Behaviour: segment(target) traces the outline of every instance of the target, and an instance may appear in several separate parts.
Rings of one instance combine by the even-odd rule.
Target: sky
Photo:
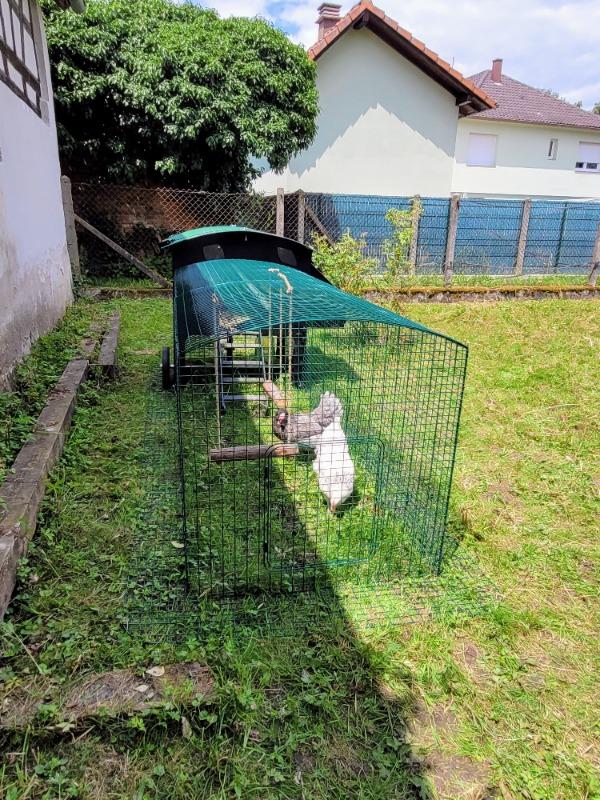
[[[376,4],[401,25],[467,76],[490,67],[493,58],[503,58],[505,74],[539,88],[554,90],[570,102],[582,101],[584,108],[591,109],[600,99],[600,0],[464,0],[376,0]],[[262,16],[285,31],[293,40],[306,46],[314,44],[317,28],[315,22],[319,0],[200,0],[199,5],[214,8],[223,16]],[[342,3],[342,14],[347,12],[355,2]]]

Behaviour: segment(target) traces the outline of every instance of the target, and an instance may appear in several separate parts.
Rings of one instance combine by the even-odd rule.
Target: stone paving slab
[[[26,553],[27,545],[35,530],[39,506],[43,497],[48,474],[60,457],[74,411],[77,391],[88,375],[89,363],[87,359],[77,358],[69,362],[57,384],[49,394],[47,402],[36,423],[32,438],[23,445],[14,462],[11,471],[0,488],[0,622],[4,615],[14,588],[18,562]]]
[[[200,699],[210,701],[214,694],[214,680],[208,667],[197,662],[183,662],[161,666],[130,668],[89,674],[77,679],[65,689],[47,680],[35,679],[7,695],[0,705],[0,730],[21,730],[34,721],[41,704],[51,703],[58,708],[56,719],[73,723],[90,720],[96,717],[116,716],[137,713],[174,701],[182,707]]]

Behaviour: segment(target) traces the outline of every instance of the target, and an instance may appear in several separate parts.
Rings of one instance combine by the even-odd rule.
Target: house
[[[289,191],[399,196],[447,197],[451,192],[488,197],[600,198],[600,117],[503,75],[501,59],[494,60],[492,68],[466,78],[368,0],[362,0],[341,18],[339,5],[324,3],[319,7],[318,41],[307,53],[317,64],[317,83],[320,99],[318,132],[311,146],[293,158],[281,175],[267,170],[255,183],[257,189],[271,193],[278,185]]]
[[[33,341],[54,326],[72,299],[71,272],[67,246],[61,191],[60,170],[49,63],[40,6],[34,0],[2,0],[0,6],[0,387],[7,385],[11,369],[18,360],[28,352]],[[83,10],[81,0],[72,0],[75,10]]]

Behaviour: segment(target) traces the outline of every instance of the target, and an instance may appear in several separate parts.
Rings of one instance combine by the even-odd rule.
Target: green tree
[[[278,169],[313,140],[318,103],[314,68],[302,48],[290,42],[286,36],[263,20],[234,18],[222,20],[214,13],[187,2],[179,5],[163,0],[88,0],[86,12],[81,15],[60,11],[53,0],[43,0],[53,79],[61,155],[64,169],[74,176],[117,181],[159,183],[216,190],[237,190],[246,186],[254,175],[253,158],[266,159],[272,168]]]

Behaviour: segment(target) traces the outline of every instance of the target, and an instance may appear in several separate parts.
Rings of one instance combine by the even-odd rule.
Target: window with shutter
[[[494,167],[496,163],[496,154],[497,136],[488,134],[479,134],[471,133],[469,136],[467,162],[467,166]]]
[[[595,172],[600,172],[600,143],[579,142],[579,148],[578,155],[575,167],[576,171]]]
[[[5,84],[41,117],[41,89],[39,65],[33,28],[34,22],[32,0],[0,0],[0,80]]]

